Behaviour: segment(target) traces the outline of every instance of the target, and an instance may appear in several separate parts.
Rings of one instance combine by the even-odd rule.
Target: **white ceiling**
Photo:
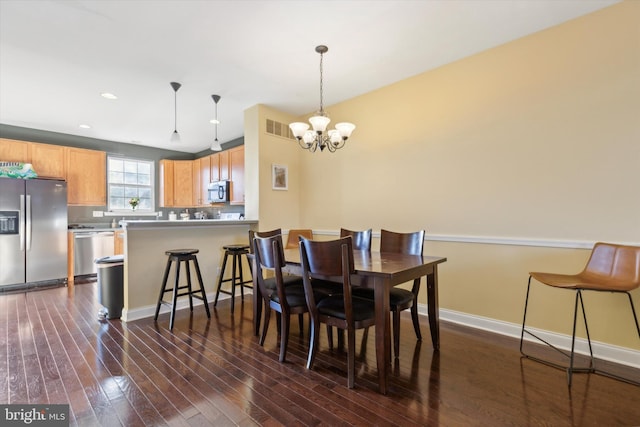
[[[194,153],[210,147],[215,127],[208,122],[215,115],[211,94],[220,94],[218,139],[223,143],[243,136],[243,110],[260,103],[297,115],[313,112],[319,108],[319,56],[313,49],[321,43],[330,47],[324,59],[324,85],[325,105],[330,105],[619,2],[615,0],[371,0],[328,1],[256,0],[0,0],[0,123],[5,124]],[[168,143],[174,127],[174,94],[169,84],[172,80],[183,84],[178,92],[177,127],[183,142],[178,146]],[[112,102],[99,96],[103,92],[115,93],[119,99]],[[79,129],[79,124],[90,124],[91,129]]]

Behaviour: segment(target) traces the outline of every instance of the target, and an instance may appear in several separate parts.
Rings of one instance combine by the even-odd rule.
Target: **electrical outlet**
[[[93,217],[102,217],[104,216],[104,212],[102,211],[93,211]]]
[[[162,211],[158,211],[157,213],[157,217],[160,218],[163,216],[163,212]]]

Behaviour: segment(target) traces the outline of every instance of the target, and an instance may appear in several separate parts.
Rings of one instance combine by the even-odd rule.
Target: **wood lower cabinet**
[[[114,233],[114,255],[123,255],[124,253],[124,230],[116,230]]]
[[[102,206],[107,205],[106,196],[106,153],[102,151],[66,147],[67,183],[68,205],[77,205]]]

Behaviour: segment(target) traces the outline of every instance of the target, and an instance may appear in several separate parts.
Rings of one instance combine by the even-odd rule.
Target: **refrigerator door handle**
[[[29,251],[31,250],[32,230],[31,199],[31,195],[26,195],[26,231],[25,235],[26,239],[26,250]]]
[[[19,223],[19,234],[20,250],[22,253],[25,249],[25,195],[20,195],[20,207],[19,216],[20,214]]]

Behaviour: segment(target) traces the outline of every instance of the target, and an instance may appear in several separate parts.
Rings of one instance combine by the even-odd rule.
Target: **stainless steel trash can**
[[[99,302],[103,307],[98,314],[99,319],[117,319],[121,317],[124,301],[124,269],[124,259],[123,255],[116,255],[112,256],[108,256],[96,259],[95,262],[97,269],[97,278],[99,291],[98,296]]]

